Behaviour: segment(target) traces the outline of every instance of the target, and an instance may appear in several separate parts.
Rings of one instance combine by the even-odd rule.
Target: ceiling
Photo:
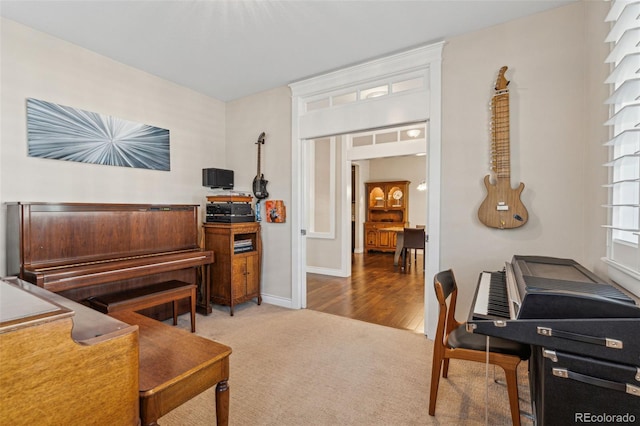
[[[496,1],[474,0],[424,0],[402,1],[369,0],[351,1],[308,0],[270,1],[213,0],[81,1],[26,1],[0,0],[0,15],[121,62],[223,101],[229,101],[337,69],[411,48],[432,43],[567,4],[574,0],[506,0]]]

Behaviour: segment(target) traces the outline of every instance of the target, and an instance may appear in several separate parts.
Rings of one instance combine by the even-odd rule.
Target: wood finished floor
[[[307,308],[318,311],[396,328],[411,330],[418,333],[424,333],[424,272],[422,268],[422,254],[418,254],[417,269],[413,265],[405,272],[393,266],[393,253],[365,253],[352,255],[352,276],[345,278],[309,273],[307,275]]]

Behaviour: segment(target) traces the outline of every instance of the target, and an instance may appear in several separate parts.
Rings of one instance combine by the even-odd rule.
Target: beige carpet
[[[450,366],[449,379],[441,379],[435,418],[428,415],[428,406],[432,343],[423,335],[309,310],[291,310],[266,304],[246,303],[236,307],[234,317],[228,316],[228,309],[216,306],[211,316],[197,316],[197,333],[230,346],[233,351],[230,360],[230,425],[485,425],[485,368],[483,364],[453,360]],[[215,390],[210,389],[161,418],[159,422],[161,426],[215,425]],[[511,425],[505,386],[493,383],[494,371],[491,366],[488,398],[488,425]],[[520,366],[520,397],[529,400],[525,365]],[[179,327],[189,329],[188,315],[180,317]],[[504,373],[499,369],[495,371],[496,378],[502,378]],[[523,417],[523,424],[532,424]]]

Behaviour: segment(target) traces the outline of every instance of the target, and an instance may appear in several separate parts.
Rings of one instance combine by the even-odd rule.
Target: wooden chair
[[[414,249],[415,258],[414,263],[417,263],[417,250],[421,249],[423,252],[423,271],[425,268],[425,258],[424,254],[426,238],[426,232],[424,228],[406,228],[405,226],[403,233],[404,233],[403,238],[402,261],[403,269],[410,261],[411,255],[410,250]]]
[[[434,286],[439,305],[439,318],[434,343],[429,408],[429,414],[434,417],[438,390],[440,373],[442,369],[442,377],[447,378],[450,359],[458,359],[485,363],[487,358],[486,349],[486,336],[467,332],[464,324],[455,320],[455,310],[458,290],[453,271],[451,269],[437,273],[434,278]],[[520,425],[520,415],[518,398],[517,375],[517,367],[521,360],[525,360],[530,357],[531,351],[529,346],[501,338],[491,337],[490,342],[489,363],[501,367],[505,371],[508,395],[513,425]],[[448,307],[446,299],[450,299]]]

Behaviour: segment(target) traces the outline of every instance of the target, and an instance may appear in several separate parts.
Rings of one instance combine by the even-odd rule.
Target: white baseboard
[[[291,299],[283,298],[278,296],[274,296],[262,294],[262,301],[266,303],[278,306],[292,309],[292,301]]]
[[[346,277],[345,272],[339,269],[331,268],[317,267],[313,267],[307,266],[306,271],[306,272],[310,273],[314,273],[324,275],[334,276],[341,277]]]

